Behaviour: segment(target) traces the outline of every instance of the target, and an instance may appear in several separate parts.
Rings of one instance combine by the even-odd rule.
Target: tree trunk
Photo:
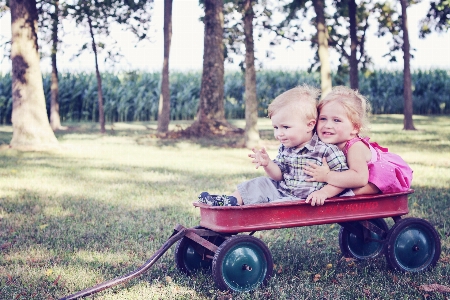
[[[402,20],[403,42],[404,70],[404,130],[415,130],[413,122],[413,114],[412,91],[411,77],[410,66],[410,49],[408,28],[407,17],[407,8],[408,4],[407,0],[401,0],[402,14]]]
[[[223,0],[204,0],[205,13],[204,20],[204,43],[203,66],[199,106],[196,121],[188,128],[184,132],[185,136],[196,136],[225,135],[231,132],[235,132],[242,134],[243,130],[237,129],[233,126],[229,124],[225,118],[224,99],[224,56],[223,33],[224,28],[223,9]]]
[[[224,56],[223,33],[223,0],[204,0],[205,11],[204,22],[205,26],[204,33],[204,44],[203,67],[198,119],[201,123],[208,120],[216,120],[225,121],[224,106]]]
[[[21,150],[46,150],[59,148],[58,142],[50,126],[47,116],[45,98],[43,88],[42,75],[40,69],[40,60],[38,52],[37,35],[37,24],[38,18],[35,0],[20,1],[16,0],[10,0],[11,18],[12,42],[11,49],[12,71],[12,87],[13,107],[12,114],[13,134],[10,147]]]
[[[256,74],[254,62],[254,51],[253,28],[253,24],[254,14],[252,4],[253,6],[252,0],[245,0],[244,5],[244,14],[243,19],[244,23],[245,45],[246,49],[245,64],[246,65],[245,72],[245,117],[246,121],[245,134],[245,146],[249,148],[256,147],[259,143],[260,137],[259,132],[257,127],[258,113],[257,91],[256,86]]]
[[[173,0],[164,0],[164,57],[162,73],[161,93],[160,96],[158,116],[158,124],[157,131],[160,133],[164,133],[168,132],[169,125],[170,121],[170,96],[169,73],[169,59],[171,42],[172,30],[172,6]]]
[[[105,120],[103,104],[102,83],[102,81],[98,66],[98,61],[96,45],[93,31],[91,18],[88,14],[87,16],[90,33],[92,41],[92,48],[94,53],[97,83],[98,93],[98,104],[99,116],[100,130],[101,134],[106,132],[105,127]]]
[[[325,20],[324,9],[324,0],[313,0],[313,3],[316,15],[316,24],[318,43],[318,54],[321,64],[321,87],[322,93],[321,98],[325,97],[331,90],[332,86],[331,74],[331,70],[329,57],[328,42],[328,30],[326,26]]]
[[[353,89],[359,89],[358,71],[357,48],[358,44],[357,31],[356,8],[357,8],[355,0],[349,0],[348,5],[349,14],[350,28],[351,49],[350,60],[350,87]]]
[[[59,14],[59,1],[57,0],[54,3],[55,12],[52,15],[52,46],[51,59],[52,63],[51,84],[51,95],[50,118],[50,124],[52,129],[55,130],[61,129],[61,125],[59,111],[59,103],[58,96],[59,84],[57,66],[57,56],[56,58],[58,43],[58,36]]]

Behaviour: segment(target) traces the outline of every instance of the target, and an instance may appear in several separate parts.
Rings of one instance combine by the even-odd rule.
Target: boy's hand
[[[249,154],[248,156],[252,158],[254,158],[253,159],[252,163],[256,164],[256,169],[257,169],[261,166],[266,167],[268,166],[270,161],[271,161],[269,156],[267,153],[265,148],[264,147],[260,150],[256,150],[255,148],[252,148],[253,153]]]
[[[322,160],[323,164],[320,166],[316,164],[308,162],[306,163],[310,166],[305,166],[304,169],[305,174],[312,176],[312,177],[305,180],[305,181],[312,182],[327,182],[327,175],[330,171],[326,158],[324,157]]]
[[[329,198],[328,197],[328,196],[325,192],[321,190],[317,190],[310,194],[306,199],[306,203],[307,203],[311,202],[311,206],[315,206],[315,205],[319,206],[324,204],[325,199]]]

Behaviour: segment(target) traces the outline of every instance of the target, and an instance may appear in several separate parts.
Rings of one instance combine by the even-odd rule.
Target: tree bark
[[[59,14],[59,1],[57,0],[54,3],[55,12],[52,15],[52,46],[51,59],[52,63],[51,84],[51,95],[50,118],[50,125],[53,130],[57,130],[61,129],[61,126],[59,110],[59,98],[58,100],[59,83],[57,65],[57,56],[56,58],[58,43],[58,36]]]
[[[159,104],[158,117],[158,122],[157,131],[160,133],[164,133],[168,132],[169,125],[170,121],[170,94],[169,71],[169,59],[171,42],[172,30],[172,6],[173,0],[164,0],[164,57],[162,73],[161,91]]]
[[[413,114],[412,91],[411,77],[410,66],[410,51],[409,36],[407,18],[407,8],[408,4],[407,0],[401,0],[402,14],[402,20],[403,42],[404,71],[404,130],[415,130],[413,122]]]
[[[257,91],[256,86],[256,74],[254,60],[253,24],[254,14],[252,0],[245,0],[244,5],[244,14],[243,19],[244,23],[245,45],[246,49],[245,64],[246,65],[245,72],[245,114],[246,124],[244,136],[245,140],[245,146],[249,148],[255,147],[259,144],[260,138],[259,131],[257,127],[258,113]]]
[[[224,29],[223,6],[223,0],[204,0],[205,13],[204,20],[204,43],[203,66],[199,106],[196,120],[190,127],[183,131],[185,136],[200,136],[223,135],[231,133],[237,133],[242,134],[243,130],[236,128],[227,122],[225,118],[224,97],[224,54],[223,33]]]
[[[349,14],[350,28],[351,49],[350,58],[350,87],[353,89],[359,89],[358,69],[357,50],[358,43],[357,32],[357,27],[356,12],[357,6],[355,0],[349,0],[348,5]]]
[[[10,144],[11,147],[19,150],[47,150],[59,148],[58,142],[50,126],[47,115],[43,88],[42,75],[40,69],[40,60],[38,52],[37,35],[37,24],[38,18],[35,0],[20,1],[16,0],[10,0],[11,18],[12,42],[11,49],[12,71],[12,86],[13,108],[12,113],[13,135]]]
[[[101,76],[99,70],[98,63],[97,50],[93,30],[91,17],[88,14],[87,17],[90,33],[92,41],[92,48],[94,53],[97,83],[98,93],[98,102],[99,118],[100,130],[101,134],[106,132],[105,127],[105,120],[103,103],[102,82]]]
[[[328,44],[328,30],[326,26],[325,20],[324,7],[324,0],[313,0],[313,3],[316,15],[316,24],[318,43],[318,54],[321,64],[321,88],[322,92],[321,97],[325,97],[331,90],[332,86],[331,71],[329,55]]]
[[[225,121],[224,106],[224,56],[223,33],[223,0],[204,0],[205,9],[204,26],[204,44],[203,67],[198,119],[201,123],[208,120],[212,120]]]

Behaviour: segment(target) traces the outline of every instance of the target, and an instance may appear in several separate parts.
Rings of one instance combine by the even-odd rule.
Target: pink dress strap
[[[344,147],[343,151],[346,156],[347,156],[348,151],[351,146],[355,143],[359,141],[361,141],[365,144],[370,148],[369,145],[369,137],[362,138],[358,136],[357,136],[353,138],[352,139],[347,141]]]
[[[371,143],[369,142],[370,138],[366,137],[362,138],[358,136],[357,136],[346,142],[343,151],[345,155],[346,156],[347,156],[349,148],[354,144],[359,141],[363,142],[369,149],[371,151],[372,155],[371,154],[371,159],[368,163],[374,162],[375,161],[379,159],[379,154],[376,149],[380,149],[383,152],[387,152],[387,148],[384,148],[380,146],[376,143]]]

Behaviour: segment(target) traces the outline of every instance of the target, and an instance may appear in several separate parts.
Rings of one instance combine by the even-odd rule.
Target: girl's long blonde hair
[[[333,101],[337,101],[343,106],[347,113],[347,115],[350,120],[359,133],[359,135],[366,134],[369,132],[369,116],[371,108],[370,104],[366,98],[357,91],[345,86],[337,86],[332,88],[332,90],[327,96],[320,100],[318,107],[319,115],[322,108],[327,104]]]

